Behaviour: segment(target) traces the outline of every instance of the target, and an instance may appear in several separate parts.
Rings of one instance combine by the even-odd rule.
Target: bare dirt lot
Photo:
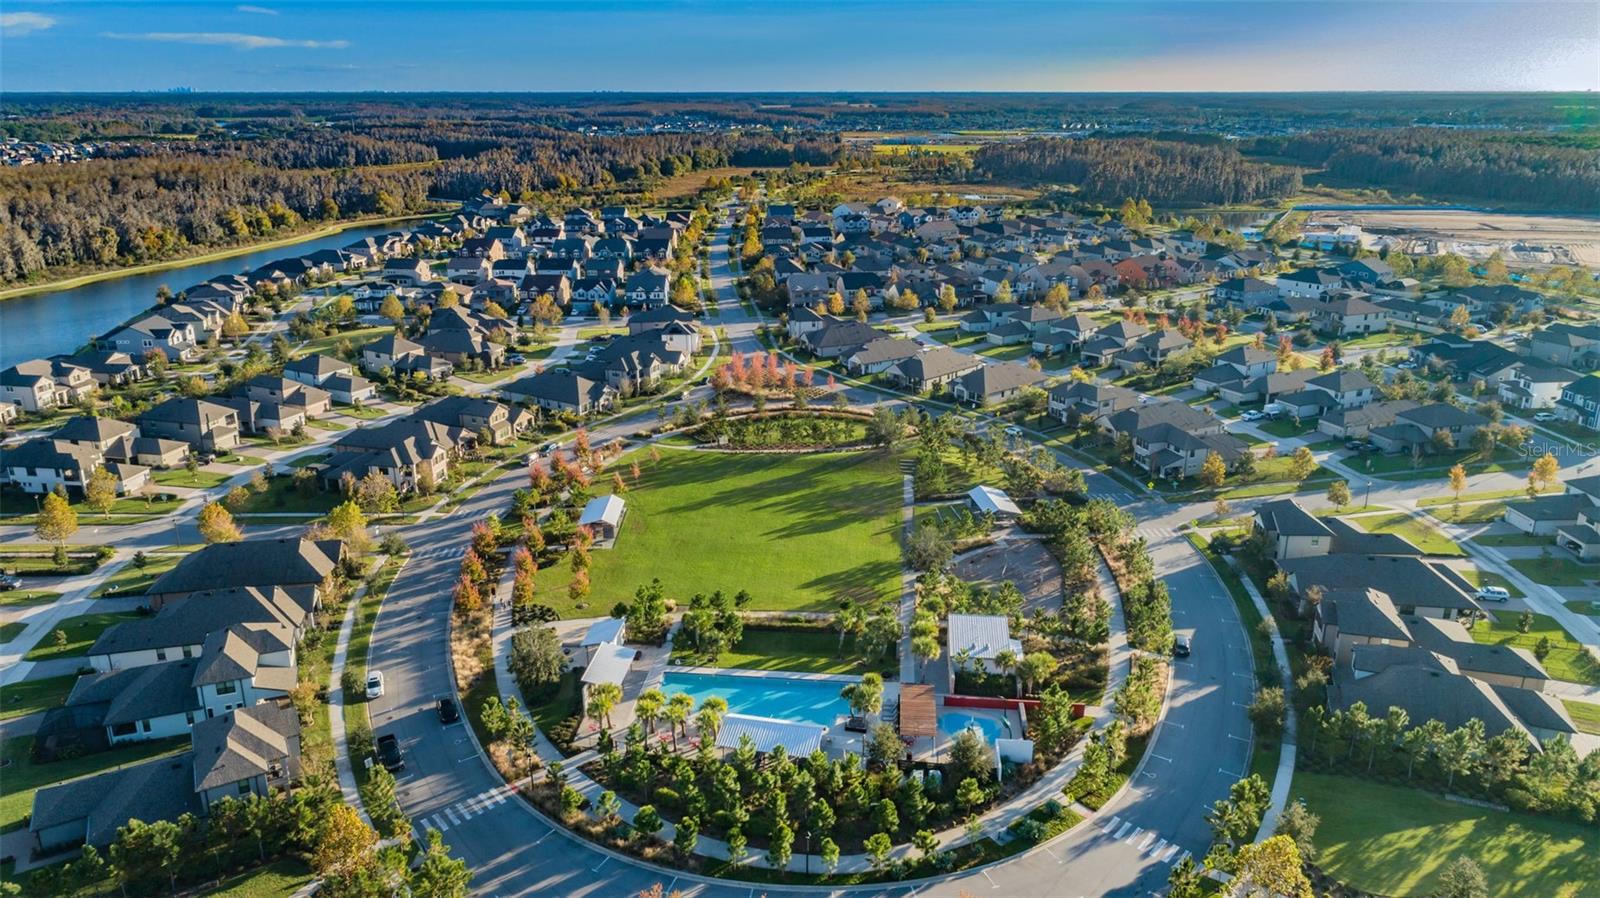
[[[1047,609],[1052,611],[1061,609],[1063,584],[1059,564],[1040,541],[1027,539],[1012,539],[974,550],[956,558],[951,565],[951,572],[963,580],[996,586],[1009,579],[1024,596],[1025,614]]]
[[[1369,238],[1387,236],[1410,238],[1412,252],[1457,252],[1470,258],[1484,258],[1500,248],[1508,264],[1600,266],[1600,218],[1549,216],[1455,210],[1341,210],[1312,212],[1310,222],[1322,224],[1351,224],[1362,228]]]

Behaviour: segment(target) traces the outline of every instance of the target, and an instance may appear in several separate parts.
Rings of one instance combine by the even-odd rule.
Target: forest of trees
[[[1168,142],[1140,138],[1071,140],[1043,139],[988,145],[974,155],[974,169],[978,174],[1004,181],[1077,185],[1084,199],[1107,201],[1129,196],[1145,197],[1155,203],[1237,203],[1289,195],[1301,189],[1301,178],[1296,170],[1248,161],[1231,148],[1187,142]]]
[[[1586,212],[1600,207],[1600,152],[1581,141],[1565,142],[1538,140],[1503,133],[1414,128],[1391,130],[1344,130],[1315,132],[1255,142],[1253,150],[1325,170],[1326,175],[1340,183],[1381,188],[1397,194],[1417,193],[1433,199],[1450,199]]]

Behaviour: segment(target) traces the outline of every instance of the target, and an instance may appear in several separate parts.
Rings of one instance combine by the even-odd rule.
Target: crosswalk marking
[[[1124,821],[1113,814],[1098,825],[1102,832],[1133,847],[1141,854],[1161,863],[1172,864],[1177,859],[1190,856],[1189,852],[1183,851],[1181,857],[1177,857],[1182,848],[1177,844],[1161,837],[1158,832],[1141,828],[1129,821]]]
[[[1155,845],[1149,848],[1149,853],[1151,857],[1159,859],[1161,854],[1166,848],[1168,844],[1164,838],[1158,841]]]
[[[1174,855],[1180,850],[1178,845],[1174,843],[1168,846],[1167,850],[1160,856],[1160,860],[1170,863],[1173,859]]]
[[[461,821],[454,812],[453,808],[446,808],[443,812],[453,825],[460,825]]]
[[[1114,838],[1120,841],[1129,830],[1134,828],[1132,823],[1124,822],[1121,827],[1114,836]]]
[[[1138,850],[1142,853],[1150,844],[1156,838],[1156,834],[1152,832],[1146,831],[1145,837],[1137,846]]]
[[[449,826],[439,815],[435,814],[431,819],[432,820],[433,828],[440,830],[441,832],[448,831]]]
[[[1109,834],[1120,822],[1118,817],[1112,816],[1104,825],[1101,832]]]

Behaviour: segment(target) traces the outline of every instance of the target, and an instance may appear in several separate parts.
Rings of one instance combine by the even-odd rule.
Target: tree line
[[[1146,197],[1157,203],[1237,203],[1291,195],[1301,188],[1300,174],[1293,169],[1250,161],[1229,147],[1141,138],[1109,139],[1033,139],[1017,142],[991,144],[973,154],[974,173],[992,180],[1031,183],[1056,183],[1076,185],[1083,200],[1115,201],[1128,196]]]

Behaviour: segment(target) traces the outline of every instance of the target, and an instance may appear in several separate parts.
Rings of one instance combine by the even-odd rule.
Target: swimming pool
[[[938,725],[941,732],[947,736],[952,737],[965,729],[974,728],[978,730],[986,743],[992,745],[1002,734],[1002,723],[993,717],[981,716],[959,711],[941,711],[938,715]]]
[[[838,695],[844,684],[836,681],[812,681],[776,676],[745,676],[667,671],[660,688],[667,695],[685,693],[695,700],[697,707],[706,697],[719,696],[727,701],[731,712],[831,726],[841,717],[849,714],[849,704]]]

